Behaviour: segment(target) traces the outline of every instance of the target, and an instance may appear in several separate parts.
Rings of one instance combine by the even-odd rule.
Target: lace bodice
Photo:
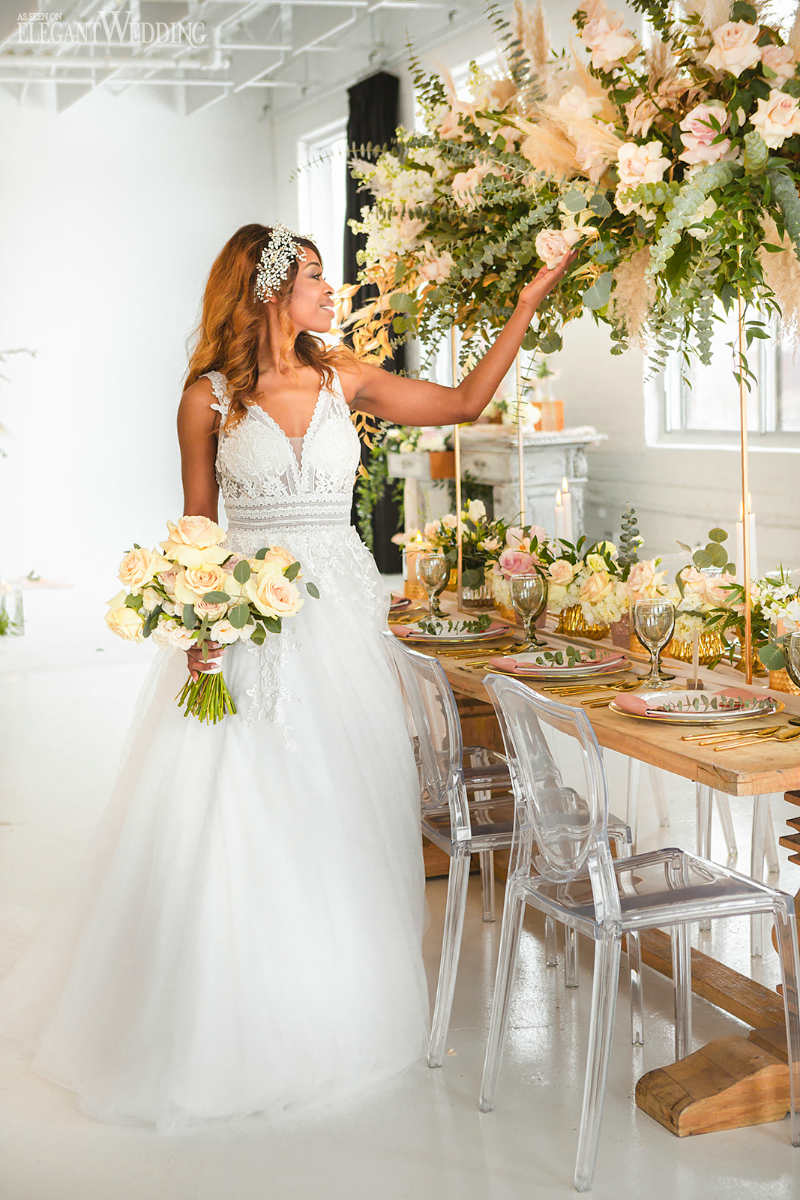
[[[226,543],[229,549],[249,556],[265,545],[284,544],[301,561],[305,578],[318,584],[321,600],[306,602],[326,612],[332,637],[343,613],[358,612],[364,637],[371,625],[376,635],[386,622],[387,601],[375,563],[350,522],[353,488],[360,457],[360,444],[337,373],[330,387],[321,386],[307,431],[301,439],[290,439],[266,411],[253,404],[230,432],[220,429],[215,467],[228,524]],[[304,608],[296,618],[285,622],[281,635],[268,637],[262,647],[246,641],[231,648],[257,657],[258,669],[254,684],[245,691],[251,702],[240,709],[246,720],[275,720],[290,735],[284,714],[293,698],[285,686],[285,659],[302,651],[308,614]],[[224,421],[230,404],[225,376],[220,371],[207,372],[216,399],[212,405]]]
[[[258,405],[249,406],[246,414],[229,433],[221,428],[216,458],[216,471],[229,526],[274,529],[311,525],[349,524],[353,485],[360,457],[359,443],[338,375],[334,372],[332,386],[321,386],[307,431],[302,439],[290,439],[274,419]],[[207,372],[216,400],[212,405],[224,420],[230,404],[225,376],[219,371]]]

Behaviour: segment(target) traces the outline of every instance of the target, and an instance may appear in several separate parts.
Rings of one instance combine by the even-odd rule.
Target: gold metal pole
[[[521,351],[518,351],[515,360],[516,399],[517,411],[518,468],[519,482],[519,493],[520,525],[524,527],[526,519],[524,463],[524,444],[522,412]]]
[[[457,607],[460,612],[462,606],[463,546],[462,501],[461,488],[461,457],[460,426],[456,422],[454,430],[455,478],[456,508],[457,574]],[[452,324],[450,333],[451,355],[451,376],[453,389],[458,386],[457,346],[456,341],[456,327]]]
[[[748,428],[747,395],[743,370],[744,356],[744,318],[741,291],[737,288],[739,402],[740,412],[740,464],[742,503],[742,526],[744,597],[744,623],[745,635],[744,654],[745,678],[747,683],[751,685],[753,676],[752,653],[751,574],[751,555],[749,511],[750,503],[748,448]]]

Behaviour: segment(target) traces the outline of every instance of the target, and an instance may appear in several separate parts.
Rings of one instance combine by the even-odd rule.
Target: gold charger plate
[[[772,697],[775,706],[771,711],[758,713],[747,716],[730,716],[727,720],[700,715],[692,718],[683,718],[673,715],[668,718],[638,713],[632,713],[617,706],[615,700],[611,701],[607,707],[612,711],[620,715],[631,718],[659,724],[663,726],[677,725],[682,727],[695,725],[703,727],[720,726],[726,729],[730,729],[734,722],[749,722],[771,718],[785,709],[785,703]],[[743,733],[748,731],[743,729]]]

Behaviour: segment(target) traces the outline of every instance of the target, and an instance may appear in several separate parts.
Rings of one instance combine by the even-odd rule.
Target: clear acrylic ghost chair
[[[513,800],[507,766],[502,762],[502,774],[490,768],[481,775],[476,765],[466,771],[458,709],[448,679],[437,660],[403,646],[389,630],[384,635],[399,676],[404,697],[410,736],[415,746],[421,786],[421,826],[423,834],[450,857],[441,957],[428,1050],[428,1066],[441,1067],[449,1027],[462,938],[471,856],[475,852],[482,855],[510,847],[513,824]]]
[[[606,781],[595,736],[585,713],[538,695],[514,679],[490,675],[483,679],[498,713],[511,769],[516,802],[510,869],[507,884],[497,971],[480,1097],[481,1111],[490,1111],[494,1103],[525,906],[530,905],[572,926],[595,941],[594,975],[587,1057],[574,1184],[578,1192],[590,1189],[596,1161],[615,1011],[622,935],[664,926],[672,931],[676,1021],[676,1057],[689,1053],[691,1038],[691,992],[690,925],[708,916],[714,918],[769,912],[775,920],[782,974],[790,1084],[792,1145],[800,1145],[800,1115],[797,1107],[800,1049],[800,1013],[798,1009],[798,946],[793,897],[679,849],[669,848],[613,861],[608,844]]]
[[[511,846],[514,809],[509,770],[504,756],[496,755],[499,762],[465,768],[459,713],[452,689],[439,661],[402,645],[389,630],[384,635],[400,679],[408,725],[420,774],[422,832],[451,858],[441,956],[428,1056],[429,1066],[441,1066],[452,1007],[462,935],[471,854],[477,851],[483,869],[483,856]],[[569,929],[566,937],[565,976],[567,986],[577,986],[577,949],[575,932]],[[613,831],[618,854],[630,853],[630,831],[617,823]],[[641,1005],[632,1007],[633,1041],[641,1041]],[[550,931],[549,965],[555,965],[555,932]]]
[[[403,646],[391,631],[384,631],[384,636],[400,680],[408,727],[420,776],[423,815],[429,820],[449,817],[450,807],[447,798],[443,796],[438,772],[431,796],[431,772],[427,769],[434,760],[424,758],[418,725],[422,725],[424,731],[427,707],[419,693],[419,685],[413,666],[415,652]],[[493,794],[499,790],[506,797],[505,812],[506,838],[504,849],[509,847],[513,811],[508,801],[511,785],[505,756],[488,746],[461,746],[461,764],[468,805],[478,823],[482,825],[492,819]],[[483,922],[493,922],[495,918],[495,892],[494,847],[478,851],[481,879]],[[455,713],[454,722],[461,743],[460,717],[454,701]],[[417,711],[423,715],[419,722],[414,718]],[[449,700],[444,698],[441,705],[449,704]]]

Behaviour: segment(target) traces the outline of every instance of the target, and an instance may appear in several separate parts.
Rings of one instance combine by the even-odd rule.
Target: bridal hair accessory
[[[256,300],[266,302],[279,288],[285,279],[292,261],[305,261],[307,250],[296,241],[295,235],[283,224],[276,224],[261,254],[258,266],[254,291]]]

